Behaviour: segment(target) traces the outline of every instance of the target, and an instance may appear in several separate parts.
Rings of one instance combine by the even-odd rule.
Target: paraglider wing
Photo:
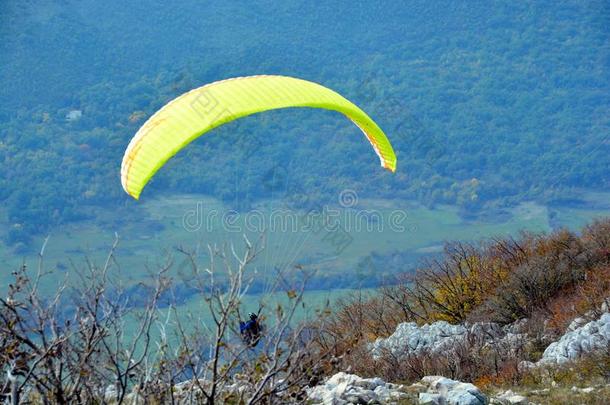
[[[175,154],[195,139],[216,127],[245,116],[269,110],[293,107],[306,107],[327,109],[340,112],[354,122],[365,134],[379,157],[383,167],[394,172],[396,167],[396,158],[391,145],[383,132],[367,114],[355,105],[334,91],[315,83],[295,78],[280,76],[250,76],[218,81],[190,91],[169,102],[144,123],[130,142],[124,155],[121,168],[121,180],[124,190],[137,200],[143,188],[154,174]]]

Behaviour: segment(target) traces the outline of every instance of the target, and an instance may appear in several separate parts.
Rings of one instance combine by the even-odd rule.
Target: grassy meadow
[[[172,277],[180,277],[190,270],[185,256],[178,252],[178,248],[193,252],[202,266],[207,263],[207,248],[208,244],[243,246],[243,233],[252,241],[258,241],[264,247],[253,266],[258,275],[274,277],[278,271],[291,270],[297,263],[317,272],[315,277],[353,277],[355,268],[371,255],[390,255],[397,252],[408,259],[390,271],[409,271],[421,258],[440,251],[444,242],[454,240],[477,240],[485,237],[515,235],[522,231],[547,232],[561,225],[574,230],[593,218],[610,214],[608,194],[592,193],[587,194],[583,204],[549,208],[532,202],[523,203],[496,217],[481,219],[462,219],[456,207],[449,206],[425,207],[414,202],[362,199],[353,207],[343,208],[337,204],[329,206],[343,236],[340,246],[335,243],[331,231],[307,228],[298,224],[305,213],[290,209],[281,199],[261,202],[245,212],[232,211],[217,200],[204,195],[183,195],[150,199],[141,202],[137,216],[124,218],[118,221],[102,209],[94,213],[99,219],[96,223],[84,222],[59,227],[49,234],[44,253],[44,269],[54,271],[49,277],[55,280],[71,279],[75,269],[85,267],[87,259],[99,266],[103,265],[116,233],[120,239],[116,254],[116,276],[125,287],[146,280],[159,264],[173,261]],[[14,255],[5,245],[0,245],[0,257],[8,270],[25,262],[30,268],[38,265],[37,253]],[[401,219],[396,226],[391,226],[391,217],[399,210]],[[0,275],[3,284],[8,283],[12,275],[7,270]],[[364,210],[377,216],[376,220],[361,217]],[[41,286],[51,292],[56,287],[52,281]],[[44,239],[39,237],[36,244],[42,247]],[[372,271],[387,271],[375,267]]]

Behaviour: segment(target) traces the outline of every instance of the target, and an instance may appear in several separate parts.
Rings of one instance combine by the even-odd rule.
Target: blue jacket
[[[254,333],[258,332],[258,325],[256,320],[250,320],[246,322],[240,322],[240,333],[242,333],[242,334],[247,331],[256,332]]]

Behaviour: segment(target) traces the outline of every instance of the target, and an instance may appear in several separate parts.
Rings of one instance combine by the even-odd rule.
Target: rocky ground
[[[387,338],[378,338],[369,348],[373,356],[381,356],[385,350],[396,356],[404,356],[418,354],[424,351],[432,354],[451,350],[468,339],[474,338],[480,342],[504,347],[509,350],[517,348],[527,342],[528,336],[520,331],[521,322],[502,327],[493,323],[477,323],[470,325],[452,325],[444,321],[418,326],[414,322],[400,324],[392,335]],[[575,319],[570,325],[566,334],[557,341],[552,343],[547,347],[537,365],[550,364],[564,364],[569,361],[577,359],[583,354],[594,350],[606,348],[610,340],[610,313],[606,312],[597,320],[588,322],[582,318]]]
[[[552,383],[549,388],[539,389],[534,389],[523,387],[503,390],[499,389],[486,393],[472,384],[453,380],[440,376],[427,376],[417,383],[410,385],[400,385],[388,383],[378,378],[362,378],[358,376],[340,372],[328,379],[325,383],[308,390],[308,397],[311,404],[336,405],[363,404],[389,404],[452,405],[483,405],[487,404],[506,405],[581,403],[608,403],[603,398],[610,398],[610,386],[580,387],[561,387]]]
[[[482,389],[471,383],[458,381],[441,376],[427,376],[413,384],[399,384],[387,382],[380,378],[363,378],[354,374],[340,372],[324,380],[321,384],[307,389],[305,402],[309,404],[331,405],[370,404],[473,405],[498,404],[504,405],[519,404],[562,404],[566,403],[603,404],[610,403],[610,384],[605,383],[588,386],[573,386],[555,381],[558,374],[550,371],[554,367],[570,367],[571,363],[596,350],[607,350],[610,346],[610,312],[606,312],[596,320],[575,319],[561,338],[547,347],[540,360],[535,363],[523,363],[524,369],[540,371],[543,377],[539,383],[528,386],[510,387],[493,386]],[[520,331],[523,321],[503,327],[492,323],[481,323],[469,325],[452,325],[442,321],[418,327],[415,323],[401,323],[392,335],[384,339],[378,339],[367,347],[374,356],[380,356],[387,350],[397,357],[410,355],[425,351],[432,352],[449,352],[466,339],[478,338],[481,344],[505,345],[508,349],[520,345],[527,337]],[[190,381],[175,385],[175,404],[193,403],[193,398],[197,396]],[[133,392],[126,397],[125,404],[144,404],[143,399]],[[238,393],[246,387],[242,384],[236,383],[226,388]],[[106,400],[111,404],[116,395],[110,386],[106,393]]]
[[[596,321],[587,322],[582,318],[578,318],[573,321],[569,327],[569,331],[565,334],[556,342],[550,344],[545,350],[541,360],[537,363],[538,365],[549,364],[564,364],[594,350],[604,349],[608,347],[610,340],[610,312],[606,312]]]
[[[548,373],[545,387],[513,387],[506,389],[495,388],[484,392],[473,384],[453,380],[440,376],[426,376],[413,385],[399,385],[386,382],[379,378],[362,378],[356,375],[341,372],[327,379],[324,383],[307,390],[308,398],[312,404],[336,405],[353,404],[404,404],[413,403],[435,405],[529,404],[546,403],[605,403],[605,398],[610,398],[610,384],[584,387],[565,387],[554,381],[552,373]],[[452,325],[442,321],[422,326],[411,323],[400,324],[392,335],[384,339],[378,339],[368,347],[373,356],[381,356],[385,350],[398,357],[416,354],[425,350],[432,353],[450,350],[468,337],[476,336],[485,344],[503,344],[509,347],[519,345],[525,337],[519,330],[519,324],[502,327],[491,323],[467,325]],[[599,319],[588,322],[583,319],[576,319],[561,338],[548,346],[539,362],[523,364],[527,368],[543,369],[555,366],[564,366],[595,350],[606,350],[610,345],[610,313],[606,312]]]

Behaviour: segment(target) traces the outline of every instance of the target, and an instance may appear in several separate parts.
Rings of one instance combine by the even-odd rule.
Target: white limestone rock
[[[332,376],[323,384],[307,389],[307,396],[314,404],[335,405],[369,403],[374,403],[393,404],[407,397],[407,394],[401,391],[403,386],[387,383],[380,378],[362,378],[356,375],[341,372]]]
[[[605,313],[596,321],[592,321],[580,326],[576,326],[580,321],[572,324],[569,331],[561,337],[558,341],[551,344],[545,350],[541,359],[536,365],[553,364],[563,364],[576,359],[589,352],[607,347],[610,341],[610,313]],[[572,325],[575,329],[571,329]]]
[[[505,405],[526,405],[530,403],[525,396],[520,395],[516,393],[511,390],[506,391],[501,393],[495,396],[491,401],[492,404]]]
[[[452,325],[444,321],[440,321],[420,326],[413,322],[400,323],[393,334],[387,338],[379,338],[368,347],[374,357],[380,357],[386,350],[397,356],[411,354],[418,354],[424,351],[437,352],[448,348],[454,345],[456,341],[461,341],[468,331],[463,325]]]
[[[595,391],[595,388],[593,387],[589,387],[581,388],[574,386],[570,389],[574,392],[578,393],[589,394]]]
[[[428,387],[426,393],[420,393],[419,400],[421,405],[422,400],[432,404],[437,400],[439,405],[484,405],[488,403],[487,397],[473,384],[461,382],[440,376],[425,376],[420,382]]]
[[[424,392],[419,394],[419,398],[418,401],[419,405],[442,405],[443,403],[443,399],[441,395],[440,394],[436,394]]]

